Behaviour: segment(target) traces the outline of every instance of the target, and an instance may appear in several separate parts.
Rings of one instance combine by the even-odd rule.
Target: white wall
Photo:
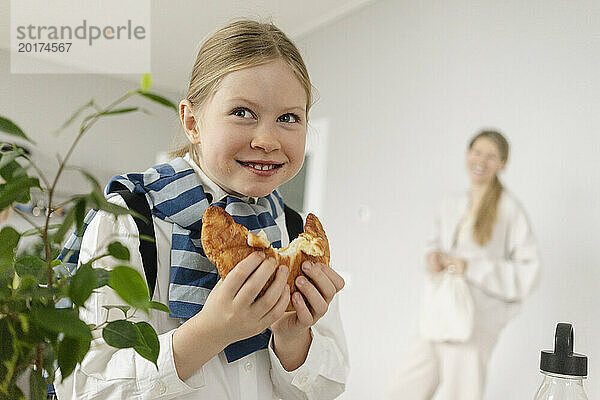
[[[75,136],[80,119],[58,136],[51,134],[78,108],[93,98],[101,106],[106,106],[129,91],[140,86],[118,79],[119,75],[65,74],[10,74],[10,53],[0,49],[0,115],[7,117],[18,125],[36,142],[38,146],[30,146],[33,159],[38,162],[48,178],[53,178],[58,168],[57,153],[64,157]],[[113,175],[125,172],[142,171],[154,164],[156,153],[168,148],[178,128],[177,113],[139,96],[127,100],[121,107],[139,106],[148,110],[152,115],[139,112],[101,118],[80,141],[70,163],[87,169],[97,177],[103,187]],[[88,185],[79,173],[66,172],[59,186],[61,194],[80,193],[88,190]],[[177,103],[182,95],[159,90],[159,93]],[[0,132],[0,140],[12,140],[10,136]]]
[[[343,318],[351,352],[352,371],[345,399],[379,398],[417,331],[417,309],[422,286],[420,266],[423,245],[442,194],[467,189],[468,181],[464,169],[464,153],[469,137],[482,127],[495,127],[506,133],[512,143],[512,155],[503,181],[520,199],[528,212],[538,238],[544,263],[543,282],[502,336],[491,362],[487,400],[532,398],[541,380],[538,370],[540,350],[552,347],[555,323],[568,320],[575,325],[575,348],[590,357],[590,378],[586,384],[590,399],[600,396],[600,319],[597,305],[600,300],[599,236],[600,218],[600,113],[600,1],[567,1],[409,1],[376,1],[338,22],[319,29],[299,40],[320,99],[313,109],[312,119],[329,119],[330,143],[323,217],[331,241],[335,265],[350,281],[342,296]],[[369,207],[370,220],[362,223],[357,215],[360,207]]]

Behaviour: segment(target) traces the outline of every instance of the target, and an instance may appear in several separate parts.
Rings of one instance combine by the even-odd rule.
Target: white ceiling
[[[199,1],[191,0],[151,0],[151,57],[153,81],[153,87],[178,93],[184,92],[199,45],[210,33],[227,22],[237,17],[247,17],[263,20],[271,20],[291,37],[296,39],[365,5],[374,0],[244,0]],[[9,0],[0,0],[0,48],[10,49],[10,33],[9,28],[10,4]],[[116,75],[116,78],[139,82],[139,75]]]

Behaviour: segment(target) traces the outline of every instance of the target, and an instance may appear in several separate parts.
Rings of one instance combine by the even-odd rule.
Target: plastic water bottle
[[[542,383],[538,390],[534,400],[589,400],[583,388],[583,381],[587,375],[587,356],[573,352],[573,346],[574,338],[572,325],[567,323],[560,323],[556,326],[554,351],[549,350],[541,352],[540,368],[544,378]]]

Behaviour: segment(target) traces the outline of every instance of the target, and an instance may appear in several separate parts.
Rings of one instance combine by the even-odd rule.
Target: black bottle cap
[[[540,369],[545,372],[554,373],[564,375],[584,377],[587,376],[587,356],[573,352],[574,335],[572,325],[567,323],[558,323],[556,329],[554,351],[548,350],[541,351]]]

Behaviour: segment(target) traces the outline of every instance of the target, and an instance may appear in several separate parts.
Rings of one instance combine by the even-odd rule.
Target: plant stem
[[[52,210],[52,202],[55,189],[61,174],[67,162],[79,141],[85,132],[90,129],[97,120],[101,117],[102,113],[109,111],[114,107],[128,98],[135,94],[135,91],[130,91],[116,100],[104,109],[94,114],[89,123],[81,126],[78,134],[68,151],[65,157],[60,164],[59,168],[48,194],[48,210]],[[46,216],[46,220],[43,235],[43,239],[46,253],[47,271],[48,286],[52,285],[53,279],[53,272],[50,247],[48,239],[48,229],[50,217],[50,212],[48,212]]]
[[[37,369],[37,370],[42,371],[43,369],[43,348],[42,344],[38,344],[37,348],[36,349],[36,358],[35,365]]]

